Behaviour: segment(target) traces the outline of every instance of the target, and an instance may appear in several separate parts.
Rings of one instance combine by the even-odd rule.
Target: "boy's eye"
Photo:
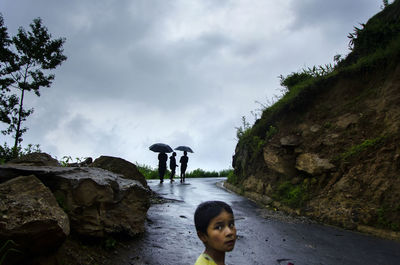
[[[218,230],[222,230],[222,226],[221,225],[217,225],[219,226],[216,226],[217,231]]]
[[[235,226],[235,224],[234,223],[230,223],[229,226],[230,228],[234,228]]]

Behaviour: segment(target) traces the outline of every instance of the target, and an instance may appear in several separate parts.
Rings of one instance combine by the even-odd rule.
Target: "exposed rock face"
[[[34,166],[60,166],[59,162],[48,154],[44,153],[32,153],[23,156],[19,158],[11,160],[7,164],[19,165]]]
[[[287,153],[284,149],[278,148],[274,146],[267,146],[264,148],[263,155],[264,161],[267,167],[272,170],[277,172],[277,173],[286,175],[290,175],[294,174],[295,168],[293,165],[293,159],[294,159],[293,155]]]
[[[19,245],[18,247],[25,254],[33,253],[37,255],[44,254],[59,247],[63,243],[70,231],[69,220],[67,215],[59,206],[56,200],[50,190],[42,184],[40,180],[33,176],[21,176],[0,184],[0,239],[9,240],[13,240]]]
[[[322,159],[316,154],[307,153],[303,153],[298,156],[296,162],[296,168],[301,171],[304,171],[311,175],[319,175],[321,174],[329,171],[335,167],[334,165],[330,163],[328,159]]]
[[[135,180],[125,179],[120,175],[98,168],[40,167],[18,166],[6,165],[0,167],[0,182],[9,179],[22,175],[35,175],[51,190],[59,203],[68,214],[71,226],[71,231],[84,236],[101,237],[111,233],[120,233],[133,236],[144,231],[144,222],[146,218],[147,211],[150,205],[149,200],[150,190],[139,182]]]
[[[237,182],[235,184],[238,189],[254,198],[268,196],[278,202],[287,202],[295,195],[306,195],[296,197],[301,203],[286,204],[294,210],[322,222],[365,231],[370,231],[377,228],[400,231],[400,67],[397,58],[389,58],[379,67],[366,70],[362,68],[353,73],[344,71],[315,83],[313,88],[309,87],[298,101],[291,101],[292,105],[270,110],[264,113],[249,132],[249,136],[237,144],[233,161]],[[374,18],[384,19],[385,15],[389,14],[398,18],[383,23],[397,23],[400,15],[400,1],[395,1],[390,7]],[[276,133],[271,135],[272,126]]]
[[[113,172],[117,174],[120,174],[125,178],[139,181],[143,186],[147,187],[147,183],[144,176],[139,172],[136,166],[132,163],[121,158],[114,157],[108,156],[102,156],[98,158],[90,165],[90,166],[104,169]]]

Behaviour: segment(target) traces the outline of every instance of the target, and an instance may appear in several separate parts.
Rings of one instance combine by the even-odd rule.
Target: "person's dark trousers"
[[[159,176],[161,184],[163,182],[166,169],[167,168],[161,167],[159,167]]]
[[[173,169],[171,169],[171,173],[170,180],[172,181],[175,175],[175,170]]]

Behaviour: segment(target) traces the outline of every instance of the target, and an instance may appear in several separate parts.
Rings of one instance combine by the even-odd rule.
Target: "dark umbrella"
[[[184,151],[192,153],[194,153],[192,149],[190,147],[186,146],[179,146],[175,148],[175,150]]]
[[[152,151],[157,152],[161,152],[168,153],[173,152],[172,148],[168,145],[163,143],[156,143],[152,145],[148,148]]]

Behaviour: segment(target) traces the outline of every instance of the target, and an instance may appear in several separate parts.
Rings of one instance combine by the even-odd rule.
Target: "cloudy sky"
[[[157,167],[156,153],[149,151],[148,147],[155,142],[166,142],[173,148],[179,145],[189,145],[195,153],[191,154],[188,169],[220,170],[230,168],[236,144],[236,127],[241,126],[241,117],[245,115],[252,124],[255,118],[251,113],[270,103],[279,93],[279,75],[286,75],[306,67],[331,63],[336,54],[347,55],[347,34],[353,31],[353,27],[365,22],[373,15],[381,10],[382,0],[279,0],[57,0],[0,0],[0,10],[10,35],[14,35],[20,26],[27,29],[34,18],[40,17],[54,38],[65,37],[64,53],[69,58],[53,73],[57,76],[51,88],[41,88],[41,97],[29,96],[25,102],[27,107],[33,107],[35,111],[25,124],[30,129],[24,136],[23,147],[29,143],[40,144],[42,150],[60,159],[64,156],[97,158],[101,155],[117,156],[130,161]]]

